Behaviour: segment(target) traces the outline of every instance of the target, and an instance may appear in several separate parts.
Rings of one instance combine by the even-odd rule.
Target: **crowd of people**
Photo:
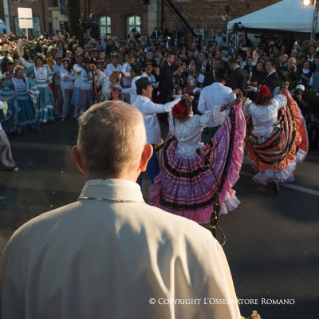
[[[185,220],[189,219],[200,224],[210,223],[212,210],[220,204],[222,215],[240,205],[233,188],[239,176],[246,146],[249,162],[256,172],[253,181],[263,185],[272,184],[275,193],[279,193],[279,183],[294,180],[293,172],[306,157],[308,150],[308,134],[311,149],[318,147],[319,131],[319,102],[310,110],[307,92],[317,92],[319,88],[319,57],[316,46],[296,43],[290,52],[288,42],[264,41],[254,49],[244,31],[237,49],[233,41],[227,41],[220,32],[211,40],[197,41],[189,45],[176,29],[160,31],[156,28],[150,37],[141,36],[134,28],[124,42],[115,37],[93,38],[82,47],[77,39],[66,33],[44,39],[37,33],[33,42],[28,42],[25,37],[2,46],[0,62],[3,76],[0,98],[3,102],[0,106],[2,128],[10,135],[40,130],[43,124],[59,119],[67,124],[69,117],[78,118],[79,130],[77,145],[72,151],[72,155],[81,172],[87,174],[89,179],[77,203],[61,209],[47,220],[43,218],[30,222],[30,229],[40,229],[65,240],[71,234],[79,244],[91,232],[85,226],[112,225],[128,227],[123,237],[109,227],[97,241],[105,243],[96,249],[106,249],[110,256],[121,255],[131,267],[140,281],[140,293],[149,300],[148,292],[160,291],[167,297],[175,295],[161,287],[167,262],[160,252],[164,233],[172,242],[171,254],[181,259],[180,271],[187,270],[209,255],[207,265],[220,263],[214,274],[201,264],[202,270],[195,276],[191,286],[184,275],[176,276],[176,285],[186,287],[185,297],[192,296],[198,279],[199,287],[210,275],[212,279],[204,289],[199,288],[196,297],[210,292],[222,298],[236,299],[232,281],[226,260],[218,245],[201,230]],[[53,280],[47,272],[39,279],[43,284],[43,299],[51,302],[40,302],[37,310],[28,307],[29,314],[56,311],[54,298],[45,291],[46,283],[52,281],[51,289],[55,294],[62,287],[68,289],[78,281],[81,287],[91,288],[95,282],[94,293],[86,301],[79,294],[72,301],[64,300],[63,310],[66,314],[71,312],[71,304],[80,310],[76,316],[80,319],[96,300],[101,300],[95,314],[128,314],[133,302],[124,310],[119,307],[124,290],[117,290],[115,306],[108,309],[109,301],[103,302],[103,284],[79,275],[89,265],[91,251],[70,245],[67,250],[61,240],[53,243],[54,248],[43,261],[43,266],[58,263],[57,269],[72,270],[73,260],[78,257],[82,267],[72,281]],[[25,262],[39,262],[43,242],[39,238],[39,232],[30,233],[25,241],[20,238],[30,230],[22,229],[6,250],[2,262],[2,293],[9,301],[37,289],[35,282],[29,281],[22,292],[17,279],[33,277],[37,267],[19,269],[13,262],[19,246],[33,243],[34,255],[25,257]],[[218,308],[208,307],[204,312],[226,318],[239,318],[238,304]],[[96,273],[102,274],[109,281],[126,276],[125,268],[111,266],[101,257],[106,267],[102,272],[97,263]],[[1,159],[7,169],[17,170],[12,158],[9,142],[0,127],[0,144],[5,146]],[[4,319],[14,312],[18,318],[25,311],[24,302],[2,304]],[[140,189],[134,182],[142,186],[144,171],[149,173],[151,181],[149,206],[145,205]],[[138,264],[141,259],[152,275],[153,290]],[[83,217],[77,225],[86,233],[73,231],[74,212]],[[88,218],[84,216],[88,210],[99,212],[103,210],[109,211],[102,219],[98,214]],[[154,273],[153,253],[159,249],[158,259],[164,258]],[[162,142],[160,122],[170,128],[167,137]],[[137,288],[135,279],[129,275],[126,286],[133,291]],[[132,258],[129,245],[138,245],[140,253]],[[172,226],[179,222],[174,215],[185,217],[178,230]],[[211,138],[205,146],[202,142],[203,130]],[[153,314],[154,310],[143,305],[143,313]],[[103,241],[113,239],[117,246],[113,248]],[[119,247],[119,235],[128,249]],[[55,251],[62,251],[63,258],[56,259]],[[217,247],[213,254],[206,254],[213,246]],[[62,218],[65,223],[56,224],[56,218]],[[46,238],[45,244],[51,247],[51,238]],[[202,246],[201,253],[195,253],[198,244]],[[182,246],[189,247],[186,258]],[[170,308],[167,313],[173,317],[174,308]],[[135,235],[145,232],[147,239]],[[129,209],[134,213],[129,216],[125,214]],[[117,283],[108,292],[111,296]]]
[[[54,37],[49,36],[43,37],[38,31],[30,42],[23,33],[20,42],[13,32],[0,46],[1,55],[2,89],[0,99],[8,103],[6,114],[1,114],[0,120],[5,131],[11,135],[32,130],[39,130],[39,124],[59,118],[63,121],[69,116],[77,117],[95,103],[103,100],[122,99],[133,104],[136,96],[134,83],[140,75],[149,78],[154,89],[152,98],[154,102],[166,103],[171,101],[175,95],[192,92],[196,95],[193,104],[194,112],[199,114],[197,105],[201,90],[215,82],[215,74],[220,68],[227,69],[229,78],[226,85],[232,89],[239,88],[247,97],[254,99],[258,88],[267,81],[271,89],[278,93],[281,86],[287,86],[297,102],[307,120],[311,150],[318,146],[319,134],[318,103],[309,106],[307,91],[311,90],[317,93],[319,86],[319,57],[316,45],[304,41],[300,43],[299,39],[291,46],[285,38],[282,42],[265,40],[254,48],[243,30],[240,40],[239,47],[235,47],[234,41],[227,41],[219,31],[215,39],[197,41],[189,45],[186,39],[175,29],[160,31],[156,28],[150,37],[141,36],[134,28],[126,41],[121,41],[116,37],[106,35],[101,39],[93,38],[82,47],[76,37],[72,37],[67,33],[58,32]],[[17,94],[10,94],[8,87],[13,91],[12,78],[17,78],[18,66],[24,67],[22,78],[28,78],[28,89],[33,88],[31,99],[36,101],[33,106],[17,107]],[[168,53],[173,53],[173,59],[168,67],[163,68],[163,61],[167,59]],[[276,71],[271,81],[266,78],[272,68]],[[167,123],[167,116],[161,116],[161,122]]]

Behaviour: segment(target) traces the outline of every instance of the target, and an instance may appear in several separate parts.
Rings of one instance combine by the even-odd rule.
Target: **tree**
[[[70,29],[70,35],[79,37],[80,39],[81,33],[81,27],[79,23],[79,20],[81,16],[80,9],[80,1],[78,0],[65,0],[65,3],[67,11],[67,16]]]

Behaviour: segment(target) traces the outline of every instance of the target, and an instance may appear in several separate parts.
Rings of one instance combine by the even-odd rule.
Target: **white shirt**
[[[44,318],[96,319],[115,318],[144,319],[202,318],[241,319],[233,282],[227,260],[221,246],[208,230],[192,221],[166,212],[158,208],[145,204],[139,185],[131,181],[111,179],[87,181],[80,197],[103,198],[113,201],[87,200],[79,201],[40,215],[19,228],[9,241],[3,253],[0,263],[1,319]],[[160,298],[169,299],[201,299],[200,304],[161,304]],[[231,299],[235,304],[204,304],[204,298]],[[150,304],[150,298],[155,298],[155,304]]]
[[[83,69],[84,68],[77,64],[74,64],[73,69],[74,73],[75,71],[76,78],[74,82],[74,87],[80,87],[81,85],[81,72]]]
[[[74,84],[73,83],[76,78],[76,75],[75,75],[73,70],[70,71],[72,72],[69,72],[63,68],[60,72],[61,85],[61,89],[72,89],[74,88]],[[64,80],[64,77],[66,76],[68,77],[65,82]]]
[[[253,132],[258,138],[265,137],[269,136],[273,130],[276,125],[278,118],[278,110],[285,107],[287,104],[287,98],[283,95],[279,94],[274,96],[274,97],[269,103],[266,107],[257,105],[250,100],[251,99],[246,99],[246,100],[243,106],[243,111],[245,116],[251,116],[254,124],[253,128]]]
[[[131,85],[132,80],[130,75],[130,71],[131,67],[130,67],[129,63],[124,63],[121,71],[122,72],[124,73],[125,77],[123,81],[124,87],[130,87]]]
[[[81,74],[81,82],[80,86],[81,90],[93,90],[93,73],[91,72],[86,72],[86,70],[84,69],[82,69]]]
[[[218,82],[216,82],[211,85],[204,88],[202,91],[199,99],[198,110],[203,114],[210,110],[214,110],[215,107],[219,108],[223,105],[233,102],[235,100],[236,96],[230,88],[225,86]],[[217,122],[212,121],[212,122],[207,123],[207,127],[215,127],[219,125]],[[225,117],[228,116],[228,111],[225,112]]]
[[[180,101],[179,98],[175,100],[164,105],[162,104],[157,104],[153,103],[150,99],[140,95],[138,95],[134,103],[130,103],[140,110],[141,113],[143,114],[146,131],[147,143],[152,144],[157,144],[161,142],[161,131],[159,123],[156,114],[159,113],[163,113],[171,111],[172,107]]]
[[[53,64],[53,72],[55,73],[54,78],[55,83],[56,85],[60,85],[61,84],[60,71],[64,68],[62,63],[59,67],[56,63],[54,66]]]
[[[137,97],[137,90],[135,82],[142,76],[136,76],[132,81],[131,86],[130,88],[126,88],[122,90],[122,93],[125,94],[130,94],[130,104],[134,105],[133,104],[135,101]]]
[[[158,88],[158,82],[157,84],[156,79],[154,75],[152,73],[149,77],[146,72],[144,72],[141,77],[147,77],[149,80],[153,88]]]
[[[122,72],[123,67],[122,66],[121,64],[118,64],[116,68],[115,68],[113,64],[111,63],[112,64],[108,64],[107,67],[104,72],[109,78],[110,76],[112,73],[112,72],[116,71],[118,72]]]

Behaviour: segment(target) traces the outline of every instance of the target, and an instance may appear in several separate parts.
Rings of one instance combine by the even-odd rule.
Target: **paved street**
[[[280,187],[280,194],[274,194],[271,188],[254,184],[251,179],[252,171],[245,160],[241,176],[235,187],[241,204],[238,209],[220,218],[220,224],[227,237],[225,251],[232,273],[238,298],[243,299],[258,299],[259,305],[241,305],[241,311],[244,316],[250,315],[253,310],[258,310],[263,319],[319,318],[318,312],[319,252],[318,246],[319,232],[319,150],[310,152],[307,159],[295,172],[296,182]],[[6,198],[0,202],[0,253],[13,231],[27,221],[40,214],[75,201],[85,181],[85,177],[79,173],[70,156],[71,147],[75,144],[77,132],[76,120],[70,119],[65,122],[57,122],[43,126],[42,131],[10,137],[14,158],[21,171],[15,173],[0,170],[0,194]],[[262,299],[295,299],[295,305],[261,305]],[[144,198],[148,199],[149,179],[143,185]]]

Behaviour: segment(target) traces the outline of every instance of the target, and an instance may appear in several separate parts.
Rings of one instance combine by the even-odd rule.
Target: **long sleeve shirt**
[[[107,67],[104,72],[107,75],[105,76],[111,77],[109,76],[113,73],[112,72],[116,71],[118,72],[122,72],[122,67],[123,69],[122,65],[118,64],[116,68],[115,68],[113,64],[111,63],[112,64],[108,64]]]
[[[130,75],[130,71],[131,67],[130,67],[129,63],[124,63],[122,68],[121,72],[123,72],[125,76],[124,80],[123,80],[125,88],[126,87],[130,87],[131,85],[132,80]]]
[[[72,69],[70,73],[68,70],[62,69],[60,72],[61,85],[61,89],[72,89],[74,88],[74,84],[73,83],[76,78],[76,76],[73,71]],[[67,78],[65,81],[64,78],[67,77]]]
[[[144,72],[141,77],[147,77],[149,80],[153,88],[158,88],[158,84],[154,75],[152,73],[149,77],[146,73],[147,72]]]
[[[180,101],[180,98],[174,100],[174,101],[164,104],[158,104],[154,103],[148,98],[138,95],[134,103],[130,103],[138,108],[143,115],[144,119],[145,127],[146,129],[147,143],[152,144],[157,144],[161,142],[161,132],[159,123],[156,114],[161,113],[170,112],[174,105]]]
[[[230,88],[223,86],[220,82],[216,82],[211,85],[206,87],[205,87],[201,93],[198,106],[198,110],[204,115],[208,110],[213,110],[217,107],[219,108],[223,105],[233,102],[235,100],[236,96]],[[208,127],[215,127],[219,125],[219,123],[213,121],[207,124]],[[225,111],[225,116],[228,116],[229,111]]]
[[[73,66],[73,70],[76,76],[76,78],[74,82],[74,87],[81,87],[81,72],[83,69],[83,67],[77,64],[74,64]]]
[[[61,84],[60,71],[64,68],[62,64],[59,67],[56,63],[54,66],[53,64],[54,80],[56,85],[60,85]]]
[[[91,72],[87,72],[84,68],[81,72],[81,84],[80,86],[81,90],[93,90],[93,73]]]
[[[126,88],[122,90],[122,93],[125,94],[130,94],[130,104],[134,105],[133,104],[135,101],[137,97],[137,90],[135,82],[140,78],[140,76],[136,76],[132,81],[131,86],[130,88]]]

